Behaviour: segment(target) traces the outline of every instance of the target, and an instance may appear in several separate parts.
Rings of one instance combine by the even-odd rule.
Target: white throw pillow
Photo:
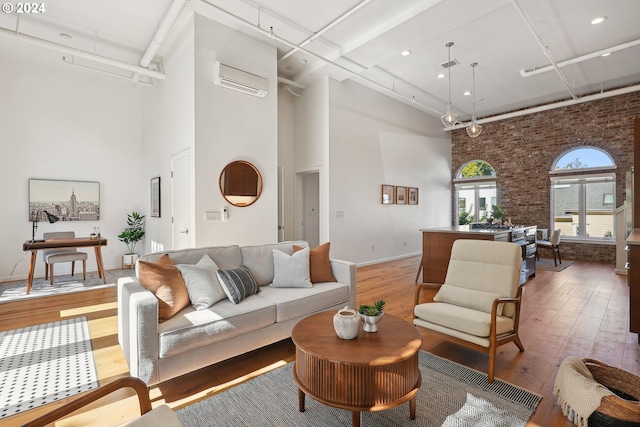
[[[439,302],[443,302],[472,309],[491,313],[492,305],[495,299],[505,297],[498,294],[476,290],[468,289],[446,284],[443,284],[432,300]],[[497,315],[502,315],[503,308],[504,304],[499,304],[497,310]]]
[[[313,286],[310,280],[310,273],[309,260],[310,252],[309,248],[305,248],[290,255],[277,249],[273,249],[274,274],[274,278],[272,282],[269,286],[276,288],[309,288]]]
[[[209,256],[205,254],[196,265],[186,264],[179,264],[175,266],[182,274],[192,306],[197,310],[202,310],[207,308],[219,301],[225,299],[226,295],[218,279],[217,274],[218,266]]]

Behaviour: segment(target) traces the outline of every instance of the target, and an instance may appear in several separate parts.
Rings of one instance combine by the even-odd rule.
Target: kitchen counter
[[[507,242],[517,240],[521,240],[528,236],[529,244],[522,243],[523,249],[523,275],[520,283],[526,282],[527,278],[535,276],[535,240],[536,226],[516,227],[512,229],[506,228],[472,228],[470,224],[435,228],[420,229],[423,235],[422,276],[423,283],[435,283],[440,284],[444,282],[451,254],[451,249],[454,241],[460,239],[469,239],[503,241]]]

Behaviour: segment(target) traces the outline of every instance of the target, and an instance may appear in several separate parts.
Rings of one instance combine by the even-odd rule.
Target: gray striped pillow
[[[232,303],[237,304],[245,298],[249,296],[261,292],[257,282],[246,266],[241,266],[241,267],[229,270],[218,270],[217,273],[219,281],[226,295]]]

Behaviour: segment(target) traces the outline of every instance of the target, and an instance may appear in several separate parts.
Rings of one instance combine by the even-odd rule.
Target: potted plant
[[[385,302],[384,300],[377,300],[371,305],[360,305],[358,311],[364,323],[364,331],[369,332],[377,332],[377,323],[380,322],[384,313],[383,313]]]
[[[117,236],[120,241],[124,242],[127,246],[127,252],[123,257],[123,265],[133,266],[137,257],[135,250],[136,244],[145,236],[144,225],[145,216],[134,211],[127,215],[127,228],[122,233]]]

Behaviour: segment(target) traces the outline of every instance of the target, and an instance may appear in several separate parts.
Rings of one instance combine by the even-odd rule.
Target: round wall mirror
[[[231,204],[238,207],[244,207],[253,204],[260,196],[262,189],[262,178],[257,168],[251,163],[244,161],[235,161],[228,164],[221,173],[219,180],[220,191],[226,200]]]

